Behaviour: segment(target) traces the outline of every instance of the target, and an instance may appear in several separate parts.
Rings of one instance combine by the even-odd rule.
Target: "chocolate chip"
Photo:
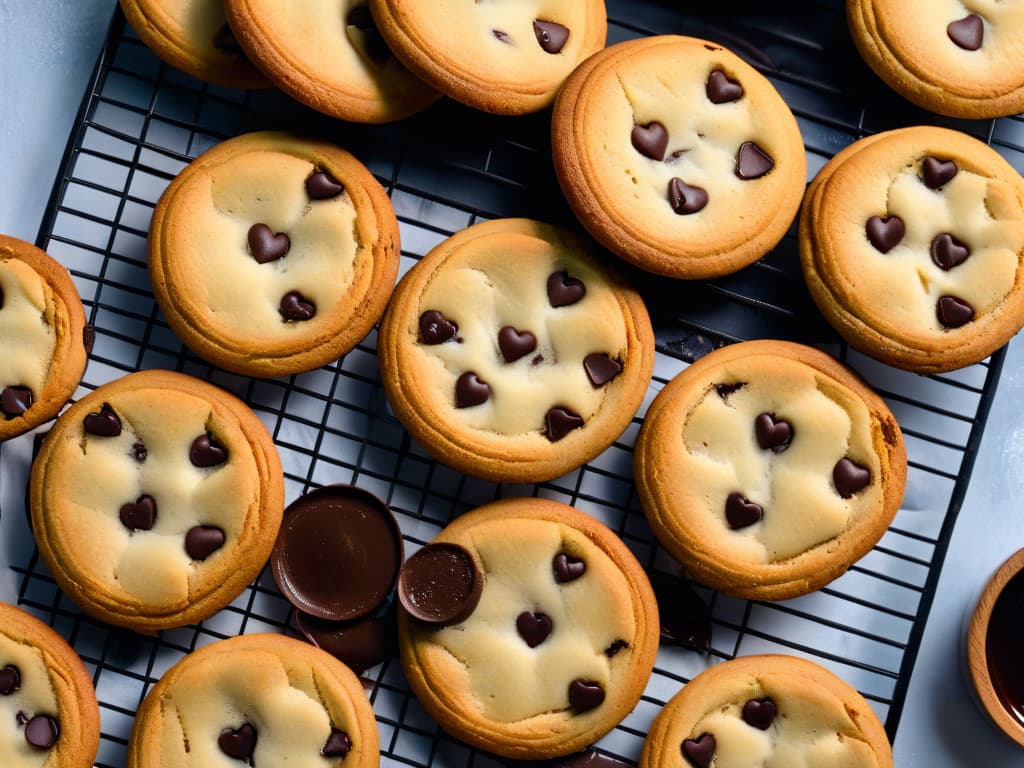
[[[154,498],[147,494],[138,498],[136,502],[127,502],[120,507],[119,514],[120,521],[128,530],[133,531],[137,530],[148,531],[154,527],[157,514],[157,506]]]
[[[706,83],[706,93],[708,98],[712,103],[717,104],[732,102],[740,99],[744,94],[744,90],[740,83],[731,79],[720,69],[715,69],[710,74]]]
[[[284,321],[307,321],[313,318],[316,313],[316,305],[310,300],[297,291],[290,291],[281,299],[279,311]]]
[[[338,757],[345,758],[350,751],[352,746],[351,740],[346,732],[333,728],[325,744],[321,750],[322,757]]]
[[[746,382],[736,382],[734,383],[724,383],[715,385],[716,392],[723,400],[727,400],[730,395],[746,386]]]
[[[601,705],[605,699],[605,691],[599,682],[587,681],[580,679],[575,679],[569,686],[568,692],[570,705],[575,714],[581,714],[591,710]]]
[[[439,310],[427,310],[420,315],[419,322],[420,339],[424,344],[433,345],[442,343],[455,337],[459,327],[454,321],[448,320]]]
[[[963,299],[947,295],[939,298],[936,308],[938,321],[946,328],[959,328],[974,319],[975,313],[973,307]]]
[[[631,134],[631,141],[634,148],[643,155],[659,162],[664,159],[669,139],[668,131],[662,123],[654,121],[644,125],[634,125]]]
[[[583,299],[586,292],[585,284],[579,279],[569,276],[568,272],[564,270],[550,274],[547,283],[547,292],[550,304],[554,308],[572,305]]]
[[[512,363],[533,351],[538,344],[535,335],[528,331],[520,331],[511,326],[505,326],[500,329],[498,336],[498,343],[499,349],[506,363]]]
[[[562,50],[569,36],[569,29],[562,25],[554,22],[535,20],[533,23],[533,28],[538,42],[543,50],[551,54],[557,54]]]
[[[504,31],[496,29],[493,29],[492,32],[495,38],[502,42],[507,44],[511,44],[508,33]]]
[[[20,671],[16,665],[7,665],[2,669],[0,669],[0,695],[5,696],[10,695],[20,689],[21,681]]]
[[[760,521],[763,516],[763,510],[761,506],[748,500],[741,493],[733,492],[728,495],[725,507],[726,519],[731,529],[736,530],[748,527]]]
[[[956,163],[951,160],[941,160],[933,156],[926,156],[922,163],[922,178],[926,186],[931,189],[939,189],[954,178],[957,174],[959,169]]]
[[[594,388],[598,388],[608,383],[620,374],[623,368],[622,364],[612,359],[606,354],[594,353],[586,356],[583,362],[584,368],[588,378]]]
[[[775,166],[774,160],[754,142],[744,142],[740,147],[737,154],[734,171],[736,176],[743,180],[751,180],[759,178],[769,173]]]
[[[37,715],[29,720],[25,726],[25,739],[31,747],[38,749],[49,749],[56,743],[60,735],[60,728],[56,719],[48,715]]]
[[[212,438],[208,432],[195,438],[190,447],[189,456],[191,464],[199,468],[207,468],[223,464],[227,459],[227,450]]]
[[[536,366],[544,361],[543,355],[537,354],[531,361],[531,365]]]
[[[187,531],[185,538],[185,548],[186,552],[192,560],[203,561],[223,546],[225,542],[225,535],[223,530],[217,527],[209,526],[194,526]]]
[[[971,13],[961,19],[948,24],[946,31],[952,42],[964,50],[973,51],[980,49],[983,43],[984,31],[983,19],[977,13]]]
[[[325,171],[316,171],[306,179],[305,186],[308,197],[312,200],[319,200],[330,199],[339,196],[344,190],[344,186],[331,175]]]
[[[87,355],[91,355],[94,347],[96,334],[95,329],[92,325],[87,324],[83,328],[83,345]]]
[[[516,627],[519,635],[530,648],[534,648],[546,640],[551,633],[553,628],[552,622],[549,616],[541,612],[524,611],[517,616]]]
[[[674,177],[669,181],[667,194],[669,203],[676,214],[681,215],[687,215],[699,212],[706,206],[709,198],[705,189],[697,186],[691,186],[678,177]]]
[[[866,235],[871,244],[882,253],[887,253],[893,248],[900,243],[905,235],[905,225],[901,218],[897,216],[882,217],[873,216],[868,219],[865,227]]]
[[[868,486],[871,480],[871,474],[869,469],[854,462],[848,458],[844,457],[838,461],[833,470],[833,482],[837,491],[842,498],[849,498],[859,491]]]
[[[790,423],[784,420],[776,420],[774,415],[769,413],[760,413],[755,420],[755,433],[759,447],[765,450],[769,449],[776,453],[782,453],[789,447],[793,439],[794,431]]]
[[[769,729],[777,714],[777,708],[774,702],[771,698],[764,698],[760,699],[753,699],[746,702],[742,710],[742,719],[749,725],[763,731]]]
[[[135,460],[140,463],[144,463],[148,456],[148,450],[142,442],[135,442],[132,446],[132,455]]]
[[[469,617],[478,604],[483,586],[483,578],[471,554],[461,546],[451,543],[435,543],[423,547],[405,562],[401,567],[398,584],[398,594],[402,607],[413,617],[429,624],[442,624],[462,621]]]
[[[455,400],[456,408],[465,408],[477,406],[487,401],[490,396],[490,387],[488,383],[479,378],[475,372],[465,372],[458,377],[455,388]]]
[[[716,749],[716,740],[712,733],[705,732],[696,739],[687,739],[682,742],[681,749],[683,755],[689,763],[697,768],[710,768]]]
[[[285,256],[290,249],[290,239],[286,233],[274,233],[266,224],[258,223],[249,228],[248,235],[248,242],[250,253],[258,263],[263,264],[277,260]]]
[[[224,728],[218,738],[218,745],[221,751],[230,758],[248,761],[253,757],[257,741],[257,730],[251,723],[245,723],[236,729]]]
[[[940,233],[933,238],[930,248],[930,254],[933,262],[943,270],[948,271],[962,263],[970,256],[970,250],[967,245],[949,233]]]
[[[555,581],[558,583],[565,583],[573,581],[583,576],[586,570],[586,564],[584,560],[573,557],[563,552],[558,554],[553,558],[552,565]]]
[[[28,715],[23,711],[19,710],[16,714],[16,721],[19,727],[22,727],[28,723],[29,719]]]
[[[620,639],[616,639],[606,648],[604,652],[607,657],[611,658],[618,654],[622,650],[629,647],[629,645],[627,641]]]
[[[108,403],[103,403],[100,411],[86,415],[83,421],[84,428],[87,433],[104,437],[115,437],[121,435],[122,427],[120,419]]]
[[[397,654],[397,631],[395,601],[391,601],[386,610],[364,618],[346,622],[327,621],[310,616],[301,610],[295,611],[295,622],[298,629],[314,645],[342,661],[356,673],[360,673]]]
[[[34,401],[32,392],[29,388],[21,386],[6,386],[0,394],[0,409],[8,420],[21,416],[31,407]]]
[[[545,416],[545,427],[544,436],[551,442],[557,442],[566,437],[571,431],[584,427],[584,421],[579,415],[566,408],[559,406],[555,406],[548,410]]]
[[[711,616],[709,607],[684,580],[676,576],[657,571],[650,578],[659,608],[660,626],[660,633],[662,640],[682,645],[703,652],[711,651]]]
[[[225,21],[214,35],[213,42],[214,47],[226,54],[234,56],[241,56],[245,54],[242,49],[228,24]]]

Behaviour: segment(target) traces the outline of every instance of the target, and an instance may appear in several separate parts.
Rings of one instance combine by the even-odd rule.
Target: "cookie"
[[[473,108],[497,114],[516,115],[539,111],[550,105],[564,80],[580,62],[604,47],[607,31],[605,0],[505,0],[501,2],[467,3],[457,0],[370,0],[370,8],[381,34],[393,52],[409,70],[437,90]]]
[[[270,88],[271,84],[246,58],[227,23],[221,0],[118,0],[126,18],[144,44],[166,63],[200,80],[243,89]]]
[[[345,120],[364,123],[383,123],[401,119],[422,110],[441,96],[404,68],[392,54],[377,30],[365,0],[305,0],[282,3],[272,0],[225,0],[224,6],[230,25],[249,58],[282,90],[296,100],[326,114]]]
[[[84,312],[81,300],[67,270],[41,250],[26,242],[0,234],[0,349],[4,350],[0,358],[0,442],[21,434],[53,418],[72,396],[83,374],[87,359]]]
[[[653,331],[640,296],[595,259],[586,240],[547,225],[524,219],[505,219],[475,225],[442,242],[405,275],[397,289],[378,333],[378,351],[385,392],[395,413],[411,435],[440,460],[465,473],[497,481],[533,482],[551,479],[581,465],[609,446],[631,422],[647,389],[653,367]]]
[[[936,4],[908,3],[897,0],[847,0],[846,9],[852,37],[861,55],[871,68],[889,87],[914,104],[939,114],[972,119],[1006,116],[1024,111],[1024,60],[1021,56],[1021,31],[1024,27],[1024,8],[1018,4],[986,0],[964,4],[947,0]]]
[[[824,166],[811,185],[802,209],[799,231],[800,254],[806,280],[817,307],[844,339],[859,350],[893,366],[924,373],[945,372],[980,361],[1005,344],[1024,324],[1024,283],[1019,278],[1024,247],[1024,179],[992,149],[965,134],[938,127],[920,126],[880,133],[851,144]]]
[[[231,371],[254,376],[275,377],[311,370],[330,363],[353,348],[372,328],[385,308],[396,278],[400,253],[397,221],[386,191],[356,158],[332,144],[277,132],[257,132],[234,138],[212,148],[188,165],[164,192],[153,215],[149,235],[149,268],[154,294],[173,331],[200,357]]]
[[[376,768],[379,763],[379,740],[374,714],[360,681],[348,668],[322,651],[300,641],[276,634],[253,634],[215,642],[185,656],[166,673],[146,697],[138,711],[128,746],[127,768],[211,768],[215,766],[293,766],[297,768]]]
[[[424,708],[448,732],[474,746],[509,758],[532,759],[571,754],[593,742],[610,730],[635,707],[652,670],[658,646],[659,624],[657,604],[645,572],[619,537],[593,518],[557,502],[532,497],[501,500],[461,515],[403,565],[398,582],[404,610],[399,615],[399,637],[403,668],[409,683]]]
[[[283,510],[283,476],[280,461],[267,428],[243,402],[204,381],[169,371],[143,371],[102,386],[70,407],[52,427],[31,469],[30,503],[33,531],[41,556],[61,588],[86,612],[106,622],[147,633],[193,623],[206,618],[229,603],[259,574],[273,546]]]
[[[671,699],[650,727],[638,768],[744,768],[755,765],[802,766],[806,768],[893,768],[892,751],[883,726],[866,700],[843,680],[811,661],[785,655],[756,655],[719,663],[699,674]]]
[[[879,540],[900,507],[906,480],[906,454],[900,427],[886,405],[856,375],[822,352],[787,341],[752,341],[724,347],[698,360],[668,383],[649,408],[634,450],[634,475],[645,514],[658,540],[696,580],[723,592],[750,599],[773,600],[789,598],[818,589],[841,575]]]
[[[91,677],[79,657],[63,638],[48,626],[19,608],[0,602],[0,757],[5,768],[91,768],[98,749],[100,733],[100,715]]]
[[[757,260],[779,242],[795,217],[806,181],[806,154],[795,118],[770,82],[740,58],[718,44],[681,36],[657,36],[619,43],[586,60],[567,81],[556,102],[552,122],[553,157],[559,182],[577,217],[596,239],[622,258],[646,270],[675,278],[709,278],[733,272]]]

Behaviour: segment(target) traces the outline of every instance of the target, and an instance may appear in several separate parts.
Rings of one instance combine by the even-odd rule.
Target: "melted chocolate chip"
[[[132,457],[138,462],[141,463],[145,462],[148,456],[148,448],[141,442],[135,442],[132,446],[131,453]]]
[[[322,757],[338,757],[345,758],[350,751],[352,746],[351,740],[346,732],[333,728],[325,744],[321,750]]]
[[[629,647],[629,645],[627,641],[620,639],[616,639],[606,648],[604,652],[607,657],[611,658],[618,654],[622,650]]]
[[[982,47],[984,35],[984,25],[983,20],[977,13],[972,13],[959,20],[950,23],[947,27],[947,35],[953,43],[962,49],[969,51],[976,51]]]
[[[227,450],[217,442],[213,438],[208,432],[195,438],[190,447],[189,456],[191,464],[199,468],[207,468],[223,464],[227,459]]]
[[[504,43],[508,44],[512,44],[509,38],[509,34],[503,30],[493,29],[492,32],[495,38]]]
[[[995,601],[986,631],[985,650],[988,672],[997,696],[1003,707],[1019,722],[1024,721],[1024,659],[1020,651],[1020,639],[1024,634],[1024,572],[1018,572],[1004,586]]]
[[[736,530],[748,527],[755,524],[763,518],[763,510],[761,506],[748,500],[741,493],[733,492],[728,495],[725,506],[726,519],[731,529]]]
[[[562,50],[569,36],[569,29],[563,25],[553,22],[538,20],[533,21],[533,27],[537,41],[544,51],[551,54],[557,54]]]
[[[13,665],[7,665],[2,669],[0,669],[0,695],[7,696],[19,690],[21,685],[21,679],[20,672],[17,666]]]
[[[631,134],[631,142],[633,147],[644,156],[660,162],[664,159],[669,139],[668,131],[662,123],[655,121],[644,125],[634,125]]]
[[[583,576],[586,570],[586,564],[584,560],[574,557],[563,552],[558,554],[553,558],[552,565],[555,581],[558,583],[564,583],[573,581]]]
[[[257,741],[257,730],[251,723],[245,723],[236,729],[224,728],[218,738],[218,745],[221,751],[227,756],[235,759],[249,761],[253,756]]]
[[[746,702],[742,710],[742,719],[749,725],[763,731],[768,729],[773,722],[777,714],[777,708],[774,702],[771,698],[763,698],[761,699],[752,699]]]
[[[743,97],[744,90],[740,83],[731,79],[720,69],[715,69],[710,74],[706,83],[706,94],[711,103],[718,104],[736,101]]]
[[[311,643],[340,660],[358,674],[397,654],[396,602],[391,601],[384,610],[366,618],[345,622],[335,622],[315,618],[300,610],[295,612],[295,622],[298,628]]]
[[[746,386],[746,382],[736,382],[732,383],[727,383],[717,384],[715,387],[716,392],[723,400],[727,400],[730,395]]]
[[[313,318],[316,313],[316,305],[310,300],[297,291],[290,291],[281,299],[279,311],[284,321],[307,321]]]
[[[251,255],[258,263],[263,264],[283,258],[290,251],[290,237],[284,233],[274,233],[266,224],[256,223],[248,230],[248,243]]]
[[[922,178],[926,186],[931,189],[939,189],[954,178],[958,172],[958,166],[953,160],[941,160],[933,156],[926,156],[922,162]]]
[[[973,320],[975,315],[973,307],[966,301],[956,296],[943,296],[937,301],[936,310],[938,320],[945,328],[958,328]]]
[[[120,419],[108,403],[103,403],[100,411],[86,415],[83,421],[85,432],[98,436],[107,437],[115,437],[121,435],[122,427]]]
[[[335,198],[344,192],[344,186],[331,175],[325,171],[316,171],[306,179],[305,186],[308,197],[312,200],[321,200]]]
[[[226,538],[223,530],[217,527],[209,526],[194,526],[187,531],[185,538],[185,551],[192,560],[201,561],[206,559],[224,545]]]
[[[154,498],[148,494],[140,496],[135,503],[128,502],[122,505],[119,511],[119,518],[123,525],[130,531],[142,530],[149,531],[154,527],[157,515],[157,506]]]
[[[8,420],[13,419],[22,415],[31,407],[34,401],[32,392],[29,388],[21,386],[7,386],[0,393],[0,409]]]
[[[213,42],[214,47],[223,53],[234,56],[243,56],[244,52],[237,40],[228,24],[225,21],[214,35]]]
[[[759,447],[764,450],[771,450],[776,453],[783,453],[790,445],[794,435],[794,431],[790,423],[784,420],[776,420],[774,415],[769,413],[762,413],[755,418],[755,434]]]
[[[744,142],[740,147],[737,153],[734,171],[736,176],[743,180],[752,180],[762,177],[770,172],[775,166],[774,160],[754,142]]]
[[[599,682],[576,679],[569,686],[568,692],[570,705],[574,713],[581,714],[596,708],[602,704],[605,699],[605,691]]]
[[[848,458],[844,457],[838,461],[833,470],[833,482],[837,491],[842,498],[850,498],[859,491],[868,486],[871,480],[871,474],[869,469],[854,462]]]
[[[424,343],[430,345],[440,344],[455,337],[459,328],[455,322],[448,319],[439,310],[427,310],[420,315],[419,323],[420,340]]]
[[[577,414],[566,408],[559,406],[555,406],[548,410],[545,416],[545,425],[544,436],[551,442],[557,442],[566,437],[571,431],[584,427],[584,420]]]
[[[48,715],[37,715],[26,722],[24,735],[28,744],[35,749],[49,749],[56,743],[60,735],[60,728],[56,719]]]
[[[534,351],[537,345],[537,340],[534,334],[528,331],[520,331],[511,326],[505,326],[500,329],[498,336],[498,346],[502,356],[506,363],[511,363]]]
[[[900,243],[905,235],[905,224],[898,216],[883,217],[873,216],[868,219],[865,228],[866,236],[871,244],[882,253],[887,253],[893,248]]]
[[[455,402],[456,408],[465,408],[477,406],[487,401],[490,396],[490,387],[488,383],[479,378],[475,372],[465,372],[457,378],[455,389]]]
[[[651,574],[651,582],[659,606],[660,632],[662,640],[682,645],[704,653],[711,650],[712,627],[710,608],[682,578],[658,571]]]
[[[584,358],[583,365],[588,378],[595,389],[605,385],[619,375],[623,369],[622,364],[612,359],[606,354],[595,353],[588,355]]]
[[[547,292],[550,304],[554,308],[568,306],[576,303],[584,298],[586,291],[585,284],[579,279],[569,276],[568,272],[564,270],[550,274],[547,283]]]
[[[948,271],[961,264],[970,256],[970,250],[968,246],[950,233],[940,233],[933,238],[930,248],[930,254],[933,262],[944,271]]]
[[[545,641],[552,632],[553,625],[549,616],[541,612],[524,611],[516,618],[516,626],[518,634],[531,649]]]
[[[398,593],[402,607],[414,618],[430,624],[442,624],[462,621],[469,617],[479,602],[483,584],[483,576],[471,554],[461,546],[450,543],[435,543],[423,547],[402,565],[399,576]]]
[[[699,212],[707,205],[709,197],[705,189],[698,186],[691,186],[678,177],[674,177],[669,181],[667,194],[668,200],[674,212],[679,215],[689,215]]]
[[[697,768],[710,768],[716,749],[716,740],[712,733],[705,732],[696,739],[687,739],[682,742],[681,749],[683,755],[689,763]]]

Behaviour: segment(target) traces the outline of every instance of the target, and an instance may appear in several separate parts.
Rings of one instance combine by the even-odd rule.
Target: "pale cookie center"
[[[0,360],[0,419],[14,418],[28,410],[42,395],[56,348],[56,333],[46,318],[54,313],[51,290],[33,269],[17,259],[0,260],[0,346],[3,350]]]
[[[56,695],[50,680],[50,674],[39,650],[0,633],[0,754],[5,757],[4,765],[13,768],[40,768],[50,760],[52,748],[59,742],[61,727]]]

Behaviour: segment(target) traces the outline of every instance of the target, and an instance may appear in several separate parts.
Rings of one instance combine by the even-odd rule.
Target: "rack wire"
[[[608,452],[565,477],[535,486],[498,485],[463,476],[431,460],[408,436],[386,407],[376,364],[375,333],[333,366],[285,379],[256,380],[214,369],[182,348],[153,302],[146,271],[146,237],[151,212],[164,187],[194,157],[223,139],[250,130],[282,127],[326,138],[351,150],[385,183],[401,223],[403,272],[440,240],[478,220],[523,215],[578,229],[554,181],[548,146],[548,113],[515,119],[486,116],[447,101],[399,124],[381,127],[352,126],[318,115],[275,92],[243,92],[200,83],[160,63],[137,39],[118,12],[79,112],[37,242],[70,269],[97,333],[80,395],[133,370],[165,367],[211,380],[245,399],[270,428],[283,460],[288,501],[315,486],[351,482],[385,499],[395,512],[410,550],[429,540],[456,514],[498,497],[533,494],[564,501],[592,514],[618,532],[651,573],[678,573],[678,565],[656,545],[640,509],[631,479],[631,451],[645,408],[664,384],[687,364],[719,345],[751,338],[786,338],[823,347],[858,370],[888,402],[905,430],[910,464],[907,495],[893,525],[872,552],[831,585],[811,595],[779,603],[748,602],[694,587],[710,607],[714,631],[709,654],[663,643],[653,677],[635,711],[596,747],[630,762],[636,759],[649,725],[661,707],[684,683],[715,660],[761,652],[793,653],[818,661],[856,686],[875,708],[894,737],[950,535],[964,495],[1003,361],[1002,350],[978,365],[951,374],[920,376],[898,371],[846,349],[815,310],[802,281],[793,231],[771,254],[738,274],[707,282],[681,283],[625,269],[640,288],[655,320],[658,348],[655,375],[640,415]],[[858,137],[915,122],[956,126],[990,143],[1018,169],[1024,168],[1024,122],[1017,118],[972,122],[945,120],[915,109],[889,92],[863,65],[848,39],[841,0],[797,3],[798,9],[763,11],[763,3],[719,0],[714,11],[684,11],[666,0],[608,0],[611,43],[648,34],[677,33],[713,39],[737,51],[771,79],[799,118],[812,176],[831,155]],[[265,630],[295,634],[292,612],[266,572],[230,606],[203,623],[145,638],[86,617],[58,588],[37,555],[23,511],[33,440],[28,436],[0,445],[0,501],[5,529],[0,558],[10,569],[9,596],[64,634],[92,671],[103,713],[99,768],[122,767],[133,716],[144,695],[170,665],[195,648],[235,634]],[[410,694],[396,659],[366,672],[381,735],[382,765],[453,766],[493,764],[493,759],[445,735]]]

